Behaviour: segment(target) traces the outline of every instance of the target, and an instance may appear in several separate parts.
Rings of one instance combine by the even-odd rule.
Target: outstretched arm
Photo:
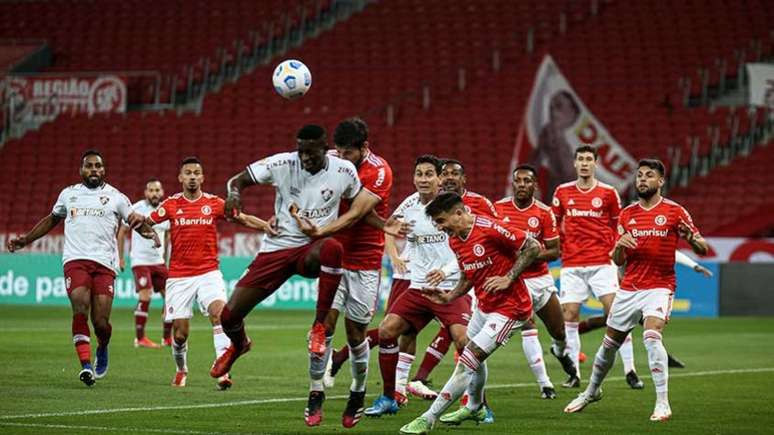
[[[22,236],[9,240],[6,246],[9,252],[14,252],[18,249],[21,249],[50,232],[63,218],[50,213],[49,215],[40,220],[28,233]]]
[[[441,304],[446,304],[468,293],[473,286],[473,282],[469,281],[466,275],[463,273],[455,288],[450,291],[444,291],[437,288],[424,288],[421,290],[424,296],[434,302]]]
[[[544,242],[545,247],[541,249],[539,254],[535,261],[541,261],[550,262],[560,257],[561,253],[561,246],[559,237],[554,239],[546,240]]]
[[[243,213],[239,213],[239,214],[234,221],[248,228],[254,229],[262,232],[267,233],[273,236],[277,235],[278,233],[271,223],[263,220],[255,216]]]
[[[225,214],[228,219],[236,219],[240,213],[242,208],[241,201],[241,191],[245,188],[256,184],[254,180],[246,170],[235,175],[228,180],[227,185],[227,189],[228,195],[225,204]]]

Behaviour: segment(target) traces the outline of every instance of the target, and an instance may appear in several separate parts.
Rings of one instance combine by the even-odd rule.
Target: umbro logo
[[[635,218],[634,220],[633,218],[628,221],[627,225],[635,225],[636,223]]]
[[[176,213],[176,214],[180,215],[178,214],[183,214],[183,210],[182,209],[178,209]]]

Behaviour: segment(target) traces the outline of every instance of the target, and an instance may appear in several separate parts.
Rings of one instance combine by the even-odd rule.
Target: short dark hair
[[[638,168],[643,167],[647,167],[658,172],[664,178],[666,172],[664,163],[657,159],[653,158],[651,159],[643,159],[639,160],[638,164]]]
[[[442,168],[441,160],[435,156],[430,154],[426,154],[418,157],[415,161],[414,165],[414,169],[421,164],[432,164],[436,172],[436,175],[440,175]]]
[[[97,156],[104,161],[104,158],[101,153],[97,150],[92,148],[93,149],[88,149],[84,151],[81,157],[81,163],[83,164],[84,161],[86,157],[93,156]]]
[[[183,158],[180,165],[181,169],[184,165],[189,164],[198,164],[201,166],[203,166],[199,158],[195,156],[190,156]]]
[[[597,148],[590,145],[582,145],[575,149],[574,158],[576,158],[581,153],[583,153],[588,152],[593,154],[595,161],[598,157],[598,153]]]
[[[302,127],[298,130],[297,135],[297,139],[302,140],[316,140],[325,139],[326,135],[326,130],[322,127],[318,125],[313,124],[309,124]]]
[[[433,219],[443,212],[448,212],[454,209],[455,207],[463,204],[461,196],[454,192],[445,192],[440,194],[426,206],[426,215]]]
[[[450,164],[454,164],[459,165],[461,169],[463,174],[465,173],[465,169],[464,166],[461,161],[454,159],[450,158],[448,159],[443,159],[442,166],[442,167],[447,165]]]
[[[360,148],[368,139],[368,127],[364,120],[357,117],[351,117],[339,123],[334,131],[333,139],[335,146],[350,148]]]
[[[145,184],[146,186],[151,183],[157,182],[161,184],[161,180],[159,178],[155,177],[151,177],[147,179]]]
[[[535,167],[529,164],[519,164],[514,170],[512,174],[514,176],[517,171],[522,170],[530,171],[535,179],[537,176],[537,171]]]

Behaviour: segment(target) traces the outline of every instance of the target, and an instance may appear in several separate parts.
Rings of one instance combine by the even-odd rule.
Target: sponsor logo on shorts
[[[147,284],[147,278],[144,276],[143,276],[139,278],[138,282],[140,286],[144,288]]]
[[[169,314],[172,314],[173,312],[174,311],[172,306],[168,306],[168,309],[167,310]]]
[[[485,253],[485,248],[480,244],[476,244],[473,248],[473,252],[476,256],[480,257],[484,255]]]
[[[666,221],[666,217],[663,215],[657,215],[655,219],[655,224],[661,226],[665,225],[667,220]]]
[[[594,208],[598,208],[602,207],[603,202],[602,201],[599,197],[594,197],[591,202],[591,203]]]

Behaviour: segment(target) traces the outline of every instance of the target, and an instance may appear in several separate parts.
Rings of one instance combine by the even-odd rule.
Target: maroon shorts
[[[413,289],[409,289],[402,294],[391,306],[388,310],[387,314],[394,314],[400,317],[409,323],[416,332],[420,332],[432,319],[437,318],[445,328],[455,324],[466,326],[471,316],[471,298],[468,294],[460,297],[448,304],[438,304],[431,301],[422,295],[419,290]]]
[[[89,260],[71,260],[64,264],[64,274],[66,281],[66,288],[68,297],[75,288],[84,287],[91,289],[92,294],[114,296],[114,281],[116,275],[114,271],[96,262]]]
[[[168,269],[163,263],[158,265],[145,265],[132,267],[132,271],[135,279],[135,290],[139,292],[142,289],[152,288],[154,292],[161,292],[165,290],[166,282],[168,275]]]
[[[399,299],[409,288],[411,281],[406,279],[393,279],[392,282],[390,294],[387,301],[385,312],[388,312],[395,301]]]
[[[237,288],[246,288],[270,290],[276,290],[293,275],[298,274],[310,278],[317,278],[317,273],[305,270],[304,263],[306,255],[325,239],[320,239],[310,244],[295,248],[290,248],[271,252],[259,253],[249,266],[246,272],[236,285]]]

